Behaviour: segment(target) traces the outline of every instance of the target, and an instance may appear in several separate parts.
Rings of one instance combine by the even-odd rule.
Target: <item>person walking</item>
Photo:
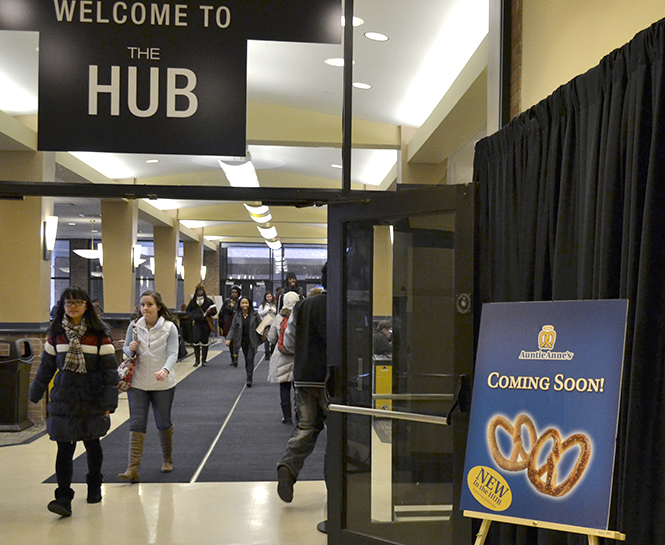
[[[140,465],[144,448],[149,409],[151,404],[159,436],[163,459],[161,472],[170,472],[173,468],[172,450],[173,444],[173,428],[171,413],[176,384],[176,379],[173,369],[177,361],[179,340],[177,328],[173,321],[173,316],[164,303],[159,292],[150,290],[142,293],[140,307],[142,317],[128,327],[127,334],[123,350],[128,357],[136,352],[137,358],[136,368],[128,393],[130,416],[130,431],[128,461],[128,466],[125,472],[118,475],[119,481],[138,482]],[[133,337],[133,328],[136,327],[137,341]]]
[[[48,510],[63,517],[71,516],[74,491],[71,487],[73,472],[73,456],[78,442],[82,440],[87,454],[88,472],[86,476],[88,503],[98,503],[102,501],[101,487],[103,479],[102,472],[103,454],[100,438],[106,435],[110,427],[110,414],[116,410],[118,399],[118,378],[115,351],[109,333],[97,314],[89,295],[81,288],[70,286],[63,292],[57,305],[35,378],[30,388],[29,397],[35,404],[44,396],[53,378],[53,385],[49,394],[47,424],[47,430],[51,440],[57,442],[56,469],[57,487],[55,491],[55,499],[48,504]]]
[[[280,292],[277,302],[277,312],[279,312],[283,305],[283,299],[286,293],[293,292],[297,293],[300,299],[304,299],[304,293],[301,287],[298,286],[297,281],[297,277],[295,273],[291,271],[289,271],[286,276],[286,285]]]
[[[231,366],[237,367],[238,363],[237,359],[239,348],[234,347],[233,344],[228,342],[229,338],[229,332],[235,315],[239,308],[239,299],[241,294],[241,290],[239,286],[235,285],[231,288],[229,298],[225,299],[220,312],[221,326],[222,334],[227,340],[226,345],[229,346],[231,357]]]
[[[241,297],[239,304],[239,309],[234,316],[233,320],[226,343],[232,350],[235,350],[235,360],[237,365],[238,352],[241,348],[245,357],[246,383],[247,388],[252,387],[253,378],[254,362],[256,351],[261,342],[261,336],[256,330],[261,321],[257,312],[253,309],[250,301],[248,297]]]
[[[276,315],[276,305],[272,294],[270,291],[266,291],[262,304],[258,307],[258,312],[260,320],[263,321],[267,315],[274,319]],[[266,360],[270,360],[272,352],[271,342],[267,339],[264,343],[265,357]],[[268,327],[269,330],[270,325]]]
[[[327,411],[325,384],[327,373],[327,295],[325,289],[327,282],[327,264],[322,267],[322,278],[323,292],[298,302],[292,310],[285,335],[285,348],[294,353],[294,362],[293,371],[298,422],[288,442],[284,453],[277,465],[278,483],[277,491],[280,498],[287,503],[292,502],[294,485],[306,459],[314,450],[318,436],[324,427]]]
[[[291,395],[293,382],[293,367],[294,355],[285,348],[285,339],[288,322],[293,307],[300,299],[294,291],[285,295],[283,307],[279,314],[272,322],[268,336],[269,342],[275,346],[270,363],[268,381],[279,384],[280,392],[280,402],[282,413],[282,424],[293,424]],[[292,327],[291,334],[295,331]]]
[[[211,330],[207,318],[217,314],[216,306],[211,298],[207,296],[203,284],[197,284],[194,295],[186,307],[186,313],[190,320],[191,326],[191,343],[194,349],[195,355],[194,367],[200,365],[205,366],[207,362],[208,351],[210,344],[210,336]]]

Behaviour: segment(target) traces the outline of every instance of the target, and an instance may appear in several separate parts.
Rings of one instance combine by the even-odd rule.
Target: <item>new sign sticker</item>
[[[623,300],[487,304],[483,306],[467,446],[461,506],[462,510],[604,530],[608,528],[628,302]]]
[[[303,42],[341,43],[341,0],[240,0],[191,2],[187,1],[39,0],[0,0],[0,30],[39,31],[39,149],[53,151],[88,151],[245,156],[246,107],[247,39]]]

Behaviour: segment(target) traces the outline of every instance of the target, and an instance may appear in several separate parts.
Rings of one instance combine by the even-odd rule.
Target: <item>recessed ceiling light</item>
[[[352,20],[353,22],[353,27],[357,27],[362,25],[364,24],[364,20],[358,17],[354,16]],[[343,15],[341,18],[341,26],[344,27],[345,25],[345,18]]]
[[[68,225],[70,226],[74,226],[77,224],[73,222],[69,222]]]
[[[388,36],[382,33],[369,31],[364,34],[365,37],[371,40],[380,42],[384,42],[389,40]]]
[[[336,164],[332,164],[330,165],[332,168],[341,169],[344,167],[342,165]]]
[[[372,88],[372,86],[368,84],[360,82],[355,82],[351,85],[353,85],[353,87],[364,90],[368,90]]]
[[[149,159],[151,160],[146,160],[146,163],[150,164],[157,163],[160,161],[156,159]]]
[[[329,58],[324,61],[325,64],[332,66],[340,67],[344,66],[344,59],[342,58]]]

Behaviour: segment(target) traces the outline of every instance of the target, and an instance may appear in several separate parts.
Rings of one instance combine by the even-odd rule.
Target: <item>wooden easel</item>
[[[530,520],[512,517],[469,511],[463,511],[464,516],[481,519],[482,523],[474,545],[484,545],[491,522],[493,521],[504,522],[534,527],[587,535],[589,545],[599,545],[598,537],[603,537],[620,541],[625,541],[626,535],[616,531],[602,530],[560,524],[541,521]]]

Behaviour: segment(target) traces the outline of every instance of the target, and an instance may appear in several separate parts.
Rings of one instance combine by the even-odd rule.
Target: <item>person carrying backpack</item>
[[[280,401],[282,412],[282,423],[287,424],[293,424],[292,403],[293,367],[294,355],[284,348],[284,339],[287,323],[293,307],[300,299],[297,292],[287,292],[284,297],[282,308],[271,324],[268,335],[268,339],[271,344],[275,344],[275,349],[271,357],[268,380],[273,383],[280,383]]]

